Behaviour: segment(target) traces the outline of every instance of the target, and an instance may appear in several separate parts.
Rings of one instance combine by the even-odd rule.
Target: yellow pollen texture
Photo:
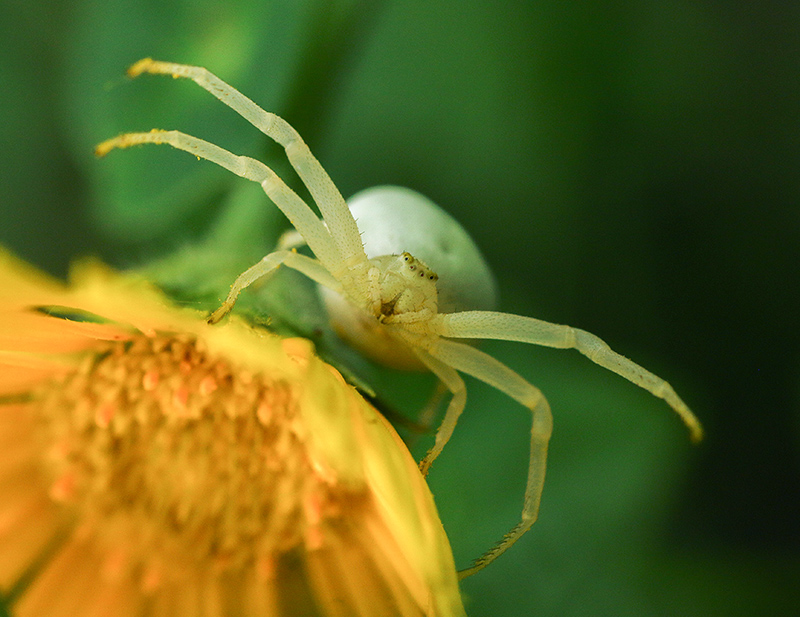
[[[262,375],[234,370],[226,361],[214,359],[188,336],[139,336],[124,342],[109,344],[107,351],[87,358],[77,371],[45,390],[40,405],[52,478],[50,497],[78,509],[80,519],[114,545],[126,544],[126,568],[143,568],[143,578],[155,576],[148,570],[148,554],[173,555],[188,568],[201,563],[218,563],[230,567],[255,566],[267,556],[279,554],[319,537],[318,526],[338,509],[327,482],[312,470],[302,438],[293,429],[298,402],[290,384]]]

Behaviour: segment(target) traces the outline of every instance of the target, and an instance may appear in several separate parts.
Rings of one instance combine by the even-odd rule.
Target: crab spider
[[[287,249],[272,252],[237,278],[223,304],[208,318],[215,324],[232,310],[239,294],[253,282],[270,274],[281,265],[296,269],[320,285],[337,330],[372,358],[403,368],[424,368],[433,372],[452,395],[430,450],[419,464],[425,475],[451,436],[466,402],[466,388],[459,373],[466,373],[498,389],[528,408],[532,416],[530,460],[521,521],[495,546],[460,573],[461,578],[482,569],[510,547],[530,528],[537,518],[545,474],[547,449],[552,427],[551,408],[541,392],[515,372],[485,352],[457,339],[489,339],[506,340],[566,349],[571,348],[669,403],[687,426],[694,442],[702,437],[701,424],[668,383],[614,351],[598,337],[583,330],[527,317],[479,309],[492,305],[492,281],[472,241],[458,224],[415,193],[386,187],[363,197],[365,222],[377,202],[405,224],[417,222],[448,237],[440,245],[460,247],[451,263],[442,267],[432,260],[441,258],[435,250],[423,256],[410,253],[416,249],[393,246],[378,253],[367,252],[355,218],[336,186],[296,131],[287,122],[262,108],[203,68],[143,59],[128,69],[132,78],[143,73],[163,74],[192,79],[284,148],[289,160],[317,204],[323,220],[266,165],[254,159],[233,154],[213,144],[174,130],[124,134],[100,144],[95,150],[100,157],[112,149],[147,143],[166,144],[217,164],[246,179],[259,183],[276,206],[285,214],[315,259]],[[475,293],[458,297],[444,275],[457,278]],[[441,269],[442,281],[431,267]],[[405,215],[398,218],[398,206]]]

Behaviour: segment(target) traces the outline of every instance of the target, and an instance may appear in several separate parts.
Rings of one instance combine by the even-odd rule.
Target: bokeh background
[[[772,1],[755,2],[605,0],[583,3],[470,0],[357,2],[312,0],[244,2],[92,0],[24,2],[5,0],[0,7],[0,241],[23,257],[60,276],[76,256],[95,255],[118,267],[136,267],[171,254],[203,254],[245,263],[272,243],[285,223],[255,187],[167,148],[141,148],[95,160],[92,145],[125,130],[180,128],[242,153],[264,156],[284,173],[277,151],[243,121],[191,84],[158,77],[127,80],[123,69],[144,55],[205,66],[296,126],[346,196],[375,184],[402,183],[428,195],[462,222],[482,248],[499,281],[502,309],[587,328],[671,382],[706,424],[707,439],[695,448],[667,406],[574,353],[492,342],[483,347],[545,390],[556,419],[540,521],[495,565],[462,583],[469,615],[791,615],[800,612],[800,347],[798,332],[800,265],[800,4]],[[469,405],[451,443],[432,470],[430,481],[459,566],[464,567],[518,520],[527,460],[529,418],[523,409],[489,388],[470,382]],[[424,377],[380,374],[359,366],[390,405],[414,410],[404,391],[431,387]],[[423,453],[429,437],[421,437],[414,449]]]

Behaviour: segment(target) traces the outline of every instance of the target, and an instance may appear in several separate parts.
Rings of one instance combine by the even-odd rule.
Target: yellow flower
[[[408,451],[389,424],[301,339],[282,339],[234,319],[226,326],[208,326],[199,312],[174,308],[148,285],[89,263],[77,269],[68,288],[0,251],[0,589],[10,596],[13,616],[213,616],[328,615],[347,616],[464,615],[451,552],[428,489]]]

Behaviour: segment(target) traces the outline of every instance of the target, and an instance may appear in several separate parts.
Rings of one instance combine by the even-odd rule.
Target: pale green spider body
[[[315,200],[323,220],[267,166],[252,158],[234,155],[218,146],[174,130],[124,134],[97,146],[99,156],[113,149],[146,143],[167,144],[215,163],[244,178],[259,183],[276,206],[282,211],[314,254],[315,259],[290,250],[276,250],[239,276],[222,306],[208,320],[215,324],[232,309],[241,290],[283,265],[295,269],[339,295],[341,301],[351,305],[341,312],[355,317],[370,334],[354,336],[358,345],[372,349],[373,355],[400,364],[421,365],[432,371],[452,394],[433,446],[419,464],[425,474],[449,439],[466,404],[466,387],[458,372],[469,374],[495,387],[525,406],[532,415],[530,462],[521,520],[497,545],[459,574],[463,577],[482,569],[516,542],[536,521],[542,492],[552,420],[549,404],[540,391],[511,369],[475,347],[460,341],[475,339],[499,339],[575,350],[666,401],[686,423],[694,440],[702,438],[701,424],[668,383],[608,347],[601,339],[585,331],[532,318],[484,310],[444,312],[444,303],[459,303],[447,286],[440,288],[436,273],[426,263],[422,244],[418,256],[408,247],[387,246],[393,253],[369,257],[360,233],[367,232],[367,216],[362,231],[336,186],[297,133],[287,122],[263,109],[205,69],[144,59],[129,69],[131,77],[145,72],[190,78],[285,148],[287,157]],[[476,295],[466,303],[491,302],[493,284],[484,282],[470,292]],[[426,234],[404,235],[410,241],[430,242]],[[456,252],[454,275],[459,280],[464,273]]]
[[[459,222],[426,197],[411,189],[394,186],[380,186],[363,190],[350,198],[348,204],[358,226],[367,256],[371,258],[383,255],[395,255],[408,252],[430,266],[440,276],[437,283],[439,312],[449,313],[461,310],[494,310],[497,293],[494,277],[478,247]]]
[[[379,186],[362,191],[348,199],[348,205],[358,225],[366,254],[386,273],[391,273],[387,262],[404,253],[412,255],[435,272],[438,277],[432,290],[428,279],[416,277],[397,279],[395,291],[402,294],[400,301],[413,308],[427,305],[434,312],[449,313],[461,310],[492,310],[496,303],[496,284],[493,275],[474,241],[456,220],[424,196],[410,189],[393,186]],[[339,336],[368,357],[387,366],[407,370],[428,370],[403,341],[394,336],[368,313],[354,309],[352,302],[329,288],[321,286],[320,290],[334,328]],[[417,289],[429,298],[435,293],[437,301],[412,299],[409,290]],[[391,296],[391,289],[385,281],[382,286],[385,296]],[[397,313],[408,312],[402,304],[394,307]]]

